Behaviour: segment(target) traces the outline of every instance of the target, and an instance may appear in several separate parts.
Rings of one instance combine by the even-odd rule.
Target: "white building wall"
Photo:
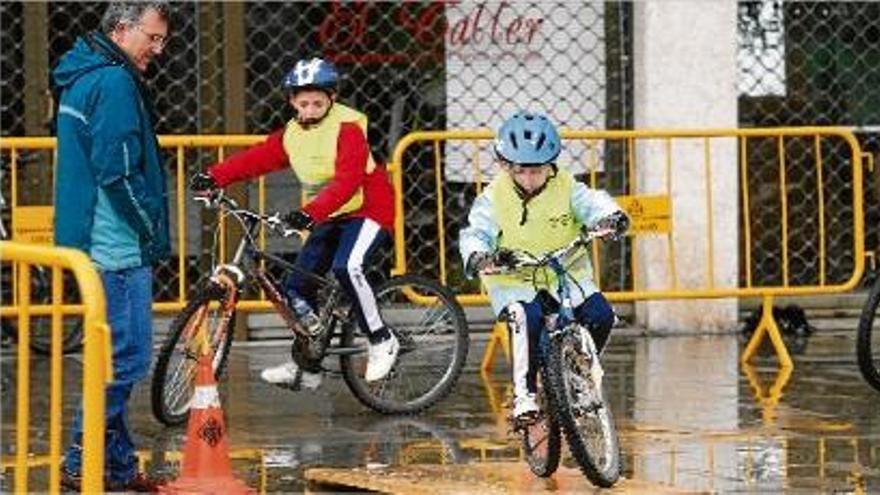
[[[634,120],[636,129],[689,128],[736,128],[738,123],[737,106],[736,22],[737,4],[733,0],[691,1],[647,1],[634,3]],[[675,141],[672,151],[672,175],[670,193],[672,197],[675,261],[679,288],[705,287],[708,279],[708,214],[703,140]],[[714,216],[714,285],[721,287],[737,286],[738,254],[737,149],[735,139],[714,142],[711,147],[711,182]],[[736,324],[737,303],[735,299],[701,301],[657,301],[636,303],[637,321],[652,330],[687,331],[728,330]],[[671,276],[667,267],[668,251],[666,238],[643,236],[637,242],[640,287],[648,289],[670,288]],[[658,145],[643,145],[637,148],[636,178],[637,194],[666,192],[664,148]]]

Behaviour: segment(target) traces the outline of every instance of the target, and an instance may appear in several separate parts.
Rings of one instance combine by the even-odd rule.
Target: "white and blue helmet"
[[[288,72],[283,81],[283,88],[289,92],[296,91],[302,89],[309,89],[313,88],[328,91],[335,91],[338,80],[338,74],[334,65],[327,61],[317,58],[299,60],[292,69]]]
[[[561,138],[554,124],[543,114],[524,111],[518,111],[502,123],[496,134],[494,149],[496,156],[511,163],[526,166],[537,166],[554,162],[560,153],[561,149]]]

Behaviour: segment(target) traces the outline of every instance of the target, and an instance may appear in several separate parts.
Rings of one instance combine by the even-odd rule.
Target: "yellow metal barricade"
[[[174,159],[174,189],[168,192],[174,196],[172,215],[177,241],[172,247],[176,251],[176,296],[173,300],[154,303],[154,310],[160,312],[177,312],[186,305],[191,281],[187,274],[188,261],[187,242],[187,218],[186,201],[190,194],[187,187],[189,177],[208,163],[219,162],[228,156],[230,149],[238,149],[258,143],[265,139],[265,135],[182,135],[178,136],[159,136],[159,143],[165,157],[172,155]],[[50,157],[39,165],[54,167],[56,146],[56,139],[48,137],[5,137],[0,140],[0,150],[9,157],[10,164],[11,194],[9,204],[14,216],[20,207],[20,186],[19,170],[23,152],[44,152]],[[272,310],[272,305],[263,297],[249,298],[247,293],[237,306],[241,310]],[[272,180],[262,177],[256,180],[258,212],[271,213],[266,211],[266,180]],[[225,243],[228,226],[221,222],[219,254],[219,260],[226,260],[233,254]],[[389,165],[388,170],[396,184],[400,184],[399,169]],[[259,243],[264,248],[267,240],[265,231],[261,231]],[[41,187],[51,188],[51,184],[41,184]],[[210,161],[204,160],[206,153]]]
[[[582,162],[574,164],[590,185],[596,186],[604,150],[618,149],[628,178],[626,196],[617,198],[634,218],[638,232],[627,241],[634,253],[643,233],[665,238],[668,281],[665,287],[647,289],[639,278],[638,256],[629,257],[629,286],[609,290],[596,269],[597,282],[611,301],[622,301],[746,297],[762,297],[764,315],[743,355],[744,362],[752,356],[763,339],[769,336],[784,367],[792,363],[771,313],[773,297],[782,296],[824,294],[849,291],[859,282],[864,269],[864,232],[862,202],[862,153],[851,129],[831,127],[800,127],[794,128],[628,131],[596,131],[562,130],[566,145],[576,144],[583,149]],[[675,169],[673,150],[683,142],[701,149],[702,167],[705,173],[705,210],[713,218],[712,172],[719,167],[712,153],[714,142],[729,140],[736,143],[742,205],[743,275],[736,286],[718,286],[713,271],[715,254],[713,222],[709,220],[705,238],[706,264],[702,269],[707,276],[701,285],[682,287],[676,260],[674,213],[676,206],[670,191]],[[458,232],[447,232],[448,215],[444,198],[445,174],[445,147],[452,143],[472,146],[473,184],[478,194],[485,182],[479,160],[491,146],[492,132],[488,130],[419,132],[406,135],[397,145],[389,169],[396,192],[395,273],[408,272],[407,256],[412,243],[436,242],[438,270],[434,276],[445,284],[450,283],[450,270],[461,265],[457,257],[447,258],[451,236]],[[819,185],[813,193],[818,197],[818,282],[813,284],[792,283],[789,233],[786,147],[797,140],[814,149],[814,171]],[[752,148],[758,148],[757,143],[777,149],[776,164],[781,204],[780,233],[781,282],[771,284],[756,284],[753,274],[752,251],[756,249],[750,219],[751,204],[757,195],[750,191],[748,181]],[[252,145],[265,137],[250,135],[223,136],[162,136],[159,141],[163,149],[172,152],[175,158],[177,258],[176,298],[156,303],[153,308],[158,311],[177,311],[186,304],[190,281],[187,276],[186,217],[187,177],[204,164],[197,166],[192,152],[209,153],[212,162],[222,160],[229,149]],[[832,282],[827,279],[826,261],[828,257],[826,219],[832,212],[826,211],[823,183],[828,160],[824,146],[832,141],[844,148],[847,163],[851,164],[851,183],[852,233],[852,269],[847,279]],[[404,183],[404,154],[409,148],[430,146],[427,156],[432,162],[431,177],[435,205],[435,216],[437,239],[408,238],[405,220],[405,198],[411,196]],[[666,190],[639,195],[635,185],[640,146],[654,145],[662,151]],[[55,138],[2,138],[0,148],[10,155],[13,191],[11,205],[14,212],[17,205],[17,161],[22,150],[55,150]],[[272,305],[260,297],[242,301],[238,307],[245,310],[270,310]],[[486,304],[485,293],[458,291],[462,304]],[[265,179],[258,179],[258,202],[260,212],[265,211]],[[223,226],[221,230],[221,261],[228,255]],[[496,342],[503,345],[503,325],[496,327]],[[593,246],[593,263],[598,266],[601,248]],[[264,246],[266,241],[264,232],[259,240]]]
[[[667,285],[662,287],[645,288],[639,279],[638,256],[630,256],[630,287],[603,291],[610,301],[627,301],[745,297],[763,297],[763,316],[742,356],[744,362],[750,359],[763,339],[769,335],[783,368],[793,365],[772,315],[773,297],[846,292],[854,288],[863,274],[865,257],[862,193],[862,151],[850,128],[831,127],[799,127],[794,128],[624,131],[595,131],[563,130],[561,134],[567,146],[577,144],[583,148],[583,162],[571,164],[570,171],[585,176],[589,185],[596,187],[602,150],[612,147],[623,150],[629,195],[618,199],[634,218],[637,231],[628,241],[634,253],[642,233],[665,236]],[[707,277],[700,285],[683,287],[679,280],[673,219],[674,204],[671,187],[676,165],[673,150],[683,144],[700,149],[704,177],[705,213],[709,219],[705,236],[706,265],[702,268]],[[777,170],[781,205],[779,224],[781,228],[781,283],[756,285],[752,272],[752,253],[756,245],[751,237],[749,176],[750,146],[758,147],[756,143],[772,149]],[[787,148],[793,141],[810,149],[814,161],[812,165],[818,184],[814,193],[818,198],[818,282],[814,284],[793,283],[790,271],[787,171]],[[712,189],[712,172],[720,166],[737,166],[729,163],[718,164],[713,161],[713,146],[726,140],[729,145],[736,144],[741,200],[744,271],[736,285],[722,286],[716,283],[713,267],[716,254]],[[828,143],[836,144],[835,150],[844,149],[834,157],[850,165],[843,173],[851,174],[852,210],[852,268],[847,279],[833,284],[827,280],[827,216],[823,174],[829,160]],[[394,168],[403,168],[405,152],[419,147],[420,156],[433,158],[437,203],[442,206],[446,154],[454,148],[472,168],[473,191],[479,195],[485,181],[480,161],[485,161],[494,134],[490,130],[416,132],[404,136],[394,150]],[[636,175],[640,147],[653,146],[665,167],[665,190],[637,196]],[[446,260],[446,253],[450,236],[444,211],[438,205],[436,221],[437,243],[440,255],[437,277],[444,283],[449,282],[450,266],[461,263],[458,259]],[[398,216],[395,234],[395,268],[399,273],[408,271],[409,236],[402,216]],[[485,292],[458,292],[462,304],[487,304]],[[496,325],[489,348],[491,353],[504,342],[504,325]],[[593,262],[598,286],[603,287],[598,265],[600,247],[593,245]],[[491,365],[492,356],[484,356],[484,366]],[[403,211],[403,198],[398,196],[398,211]],[[403,190],[402,182],[395,182],[396,190]]]
[[[82,314],[84,319],[83,406],[83,447],[82,484],[84,492],[95,493],[103,492],[105,413],[105,384],[113,380],[110,328],[106,321],[105,297],[100,279],[89,258],[78,250],[40,246],[3,240],[0,244],[0,258],[15,265],[18,273],[16,305],[2,307],[2,317],[16,317],[18,337],[17,355],[16,436],[14,462],[14,489],[16,493],[26,493],[33,490],[28,488],[28,472],[31,465],[29,448],[31,431],[30,416],[31,387],[30,380],[30,318],[36,315],[52,315],[52,348],[50,369],[49,460],[50,471],[49,492],[60,493],[62,398],[62,316],[68,314]],[[31,306],[31,268],[35,265],[46,266],[52,270],[52,305]],[[81,305],[62,305],[62,270],[72,270],[83,300]]]

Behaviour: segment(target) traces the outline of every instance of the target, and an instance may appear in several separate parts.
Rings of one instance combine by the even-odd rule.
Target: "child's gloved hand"
[[[190,180],[189,189],[199,195],[204,196],[209,195],[214,190],[218,188],[218,186],[214,178],[210,175],[206,173],[196,173]]]
[[[507,269],[515,269],[522,261],[521,256],[516,252],[512,250],[504,248],[499,248],[492,256],[492,262],[495,267]]]
[[[492,258],[492,254],[487,252],[475,252],[470,255],[466,264],[466,274],[471,277],[478,275],[481,272],[493,266]]]
[[[314,226],[314,220],[305,212],[301,210],[294,210],[284,216],[283,220],[292,228],[296,230],[311,230]]]
[[[596,229],[609,232],[609,234],[603,237],[613,240],[618,240],[624,236],[628,229],[631,221],[623,211],[617,211],[599,220],[596,226]]]

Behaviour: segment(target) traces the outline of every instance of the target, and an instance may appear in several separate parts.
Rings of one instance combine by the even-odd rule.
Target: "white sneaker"
[[[379,380],[383,378],[389,373],[395,362],[400,348],[398,340],[392,332],[391,337],[377,344],[369,344],[367,370],[366,368],[365,378],[367,382],[371,382]]]
[[[297,389],[301,386],[313,390],[317,388],[321,383],[323,374],[301,371],[295,362],[290,361],[278,366],[264,369],[261,373],[262,380],[271,384]]]
[[[540,409],[537,402],[535,394],[530,393],[520,397],[515,397],[514,400],[513,417],[517,419],[523,418],[527,415],[538,413]]]

